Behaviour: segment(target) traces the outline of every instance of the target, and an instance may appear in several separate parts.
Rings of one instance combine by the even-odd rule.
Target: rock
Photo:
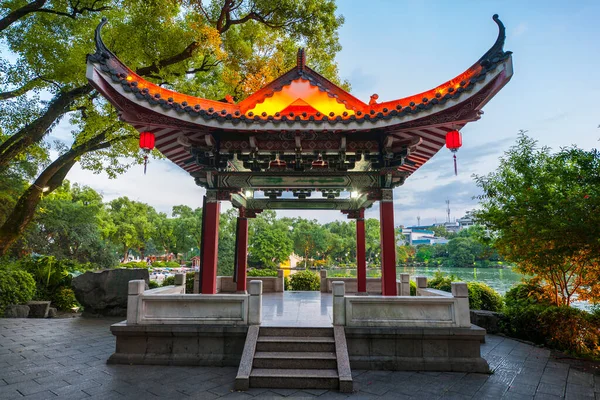
[[[47,318],[49,310],[50,305],[50,301],[31,301],[26,304],[30,307],[29,316],[31,318]]]
[[[57,315],[57,309],[53,307],[50,307],[49,310],[48,314],[48,318],[55,318]]]
[[[30,307],[26,305],[9,305],[5,307],[4,312],[4,317],[7,318],[27,318],[29,314],[30,310]]]
[[[480,327],[486,329],[488,334],[499,333],[499,322],[502,318],[503,314],[495,312],[482,310],[470,310],[470,315],[471,323]]]
[[[72,279],[72,286],[78,301],[84,308],[84,313],[88,315],[119,316],[126,316],[128,289],[128,282],[131,280],[137,280],[144,279],[148,284],[149,278],[149,274],[147,269],[112,269],[103,271],[91,272],[87,272]]]

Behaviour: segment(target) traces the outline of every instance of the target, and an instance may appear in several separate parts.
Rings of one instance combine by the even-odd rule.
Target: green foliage
[[[173,276],[167,276],[169,277],[165,277],[162,283],[162,286],[171,286],[175,285],[175,277]]]
[[[193,294],[194,281],[196,272],[187,272],[186,275],[186,293],[191,294]]]
[[[276,219],[276,214],[272,211],[265,211],[249,222],[249,263],[265,266],[271,268],[276,268],[282,262],[288,259],[293,250],[293,242],[290,236],[289,226],[286,221]]]
[[[577,355],[589,356],[600,359],[600,325],[594,315],[572,307],[549,305],[533,304],[525,302],[517,302],[506,308],[503,329],[508,335],[541,344]]]
[[[503,310],[503,301],[502,296],[486,284],[481,282],[468,282],[469,301],[470,309],[479,310],[485,310],[499,312]]]
[[[319,275],[313,272],[307,270],[305,271],[301,271],[291,275],[290,280],[290,290],[295,291],[316,291],[320,290],[320,280]]]
[[[540,284],[539,279],[534,278],[525,281],[522,283],[511,288],[505,295],[506,307],[520,307],[530,305],[550,306],[552,303],[552,299],[546,291],[542,287]]]
[[[154,268],[178,268],[180,267],[180,263],[175,261],[155,261],[150,265]],[[132,262],[128,263],[129,264]]]
[[[31,274],[25,271],[11,268],[0,269],[0,315],[2,315],[6,306],[12,304],[24,304],[32,299],[36,290],[36,283]]]
[[[479,282],[467,282],[467,284],[469,295],[469,305],[470,309],[479,310],[485,310],[498,312],[502,310],[503,306],[502,296],[486,284]],[[452,291],[452,282],[458,281],[458,277],[455,275],[445,275],[440,271],[436,271],[433,278],[428,280],[428,287],[439,290],[450,292]]]
[[[415,281],[410,280],[409,285],[410,283],[410,295],[412,296],[416,296],[417,292],[417,288],[416,283]]]
[[[79,304],[78,303],[75,296],[74,290],[69,287],[59,287],[54,293],[51,300],[53,305],[59,310],[66,311]]]
[[[277,270],[269,269],[252,269],[247,271],[247,276],[250,277],[276,277],[278,276],[278,272]]]
[[[135,269],[133,268],[140,269],[148,269],[148,263],[144,261],[133,261],[121,264],[120,264],[116,267],[120,268]]]
[[[287,277],[284,277],[284,290],[287,291],[291,290],[290,281],[289,277],[285,276]]]
[[[154,289],[160,287],[159,283],[158,282],[154,280],[150,280],[148,283],[149,289]]]
[[[595,149],[587,151],[574,146],[561,149],[553,154],[548,147],[540,147],[535,140],[521,132],[516,144],[508,150],[501,159],[497,170],[485,176],[477,176],[475,180],[484,193],[480,196],[481,208],[474,216],[495,233],[494,243],[500,253],[509,261],[516,263],[519,272],[540,277],[546,286],[545,290],[552,296],[555,305],[569,305],[572,299],[599,301],[600,295],[600,215],[597,211],[600,207],[600,152]]]
[[[80,265],[68,260],[58,260],[52,256],[44,256],[40,257],[35,257],[23,258],[16,263],[14,267],[29,272],[34,279],[36,284],[36,289],[35,298],[41,300],[51,300],[58,289],[65,287],[70,287],[72,277],[71,273],[79,270]]]

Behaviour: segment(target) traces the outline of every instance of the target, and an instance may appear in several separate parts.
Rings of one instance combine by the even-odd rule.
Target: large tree
[[[540,147],[537,142],[522,132],[514,146],[509,149],[501,159],[500,165],[496,171],[484,176],[477,176],[475,180],[484,193],[480,196],[481,208],[474,216],[496,234],[495,244],[501,254],[508,260],[516,263],[521,272],[538,276],[544,281],[556,304],[569,305],[573,298],[600,300],[600,154],[596,149],[584,150],[574,146],[562,149],[554,153],[547,147]]]
[[[302,44],[307,47],[313,66],[333,81],[338,81],[334,57],[339,49],[337,30],[344,20],[335,14],[334,0],[269,0],[155,1],[133,0],[26,2],[14,0],[0,4],[0,38],[12,54],[10,58],[0,58],[0,116],[11,123],[0,131],[0,174],[41,142],[67,115],[73,127],[73,142],[60,147],[59,156],[42,169],[32,183],[22,194],[0,229],[0,255],[4,254],[29,224],[42,197],[59,187],[72,167],[78,162],[85,168],[115,176],[123,171],[132,163],[138,162],[135,130],[119,123],[111,106],[96,94],[85,78],[85,55],[93,51],[93,31],[99,20],[98,10],[112,21],[104,39],[116,53],[140,75],[168,88],[208,98],[221,99],[230,93],[239,100],[293,65],[296,47]]]

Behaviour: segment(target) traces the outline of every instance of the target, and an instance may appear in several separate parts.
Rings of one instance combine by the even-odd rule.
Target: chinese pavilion
[[[107,20],[102,21],[96,31],[96,53],[87,57],[87,77],[93,86],[116,107],[122,120],[130,124],[141,133],[151,133],[158,151],[190,174],[198,185],[206,188],[201,256],[201,293],[216,293],[216,279],[220,201],[229,200],[239,211],[237,235],[236,274],[238,291],[246,291],[247,219],[266,209],[312,209],[337,210],[356,220],[358,292],[366,292],[364,209],[380,201],[382,268],[382,295],[397,296],[393,191],[444,146],[449,132],[456,139],[457,132],[468,123],[480,119],[484,105],[506,85],[513,75],[511,52],[504,51],[505,29],[498,16],[493,15],[499,30],[498,39],[489,50],[462,74],[430,90],[396,100],[378,102],[377,94],[365,103],[329,81],[308,66],[304,49],[299,50],[295,67],[247,98],[236,104],[229,95],[225,101],[216,101],[177,93],[145,80],[119,60],[103,43],[99,32]],[[341,192],[352,192],[350,197],[342,199]]]

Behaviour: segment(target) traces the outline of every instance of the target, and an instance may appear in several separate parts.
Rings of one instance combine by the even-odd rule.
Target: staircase
[[[336,389],[342,392],[352,392],[352,381],[344,332],[343,327],[320,328],[280,327],[266,327],[250,326],[236,382],[236,389],[243,390],[250,388],[287,388],[310,389]]]

